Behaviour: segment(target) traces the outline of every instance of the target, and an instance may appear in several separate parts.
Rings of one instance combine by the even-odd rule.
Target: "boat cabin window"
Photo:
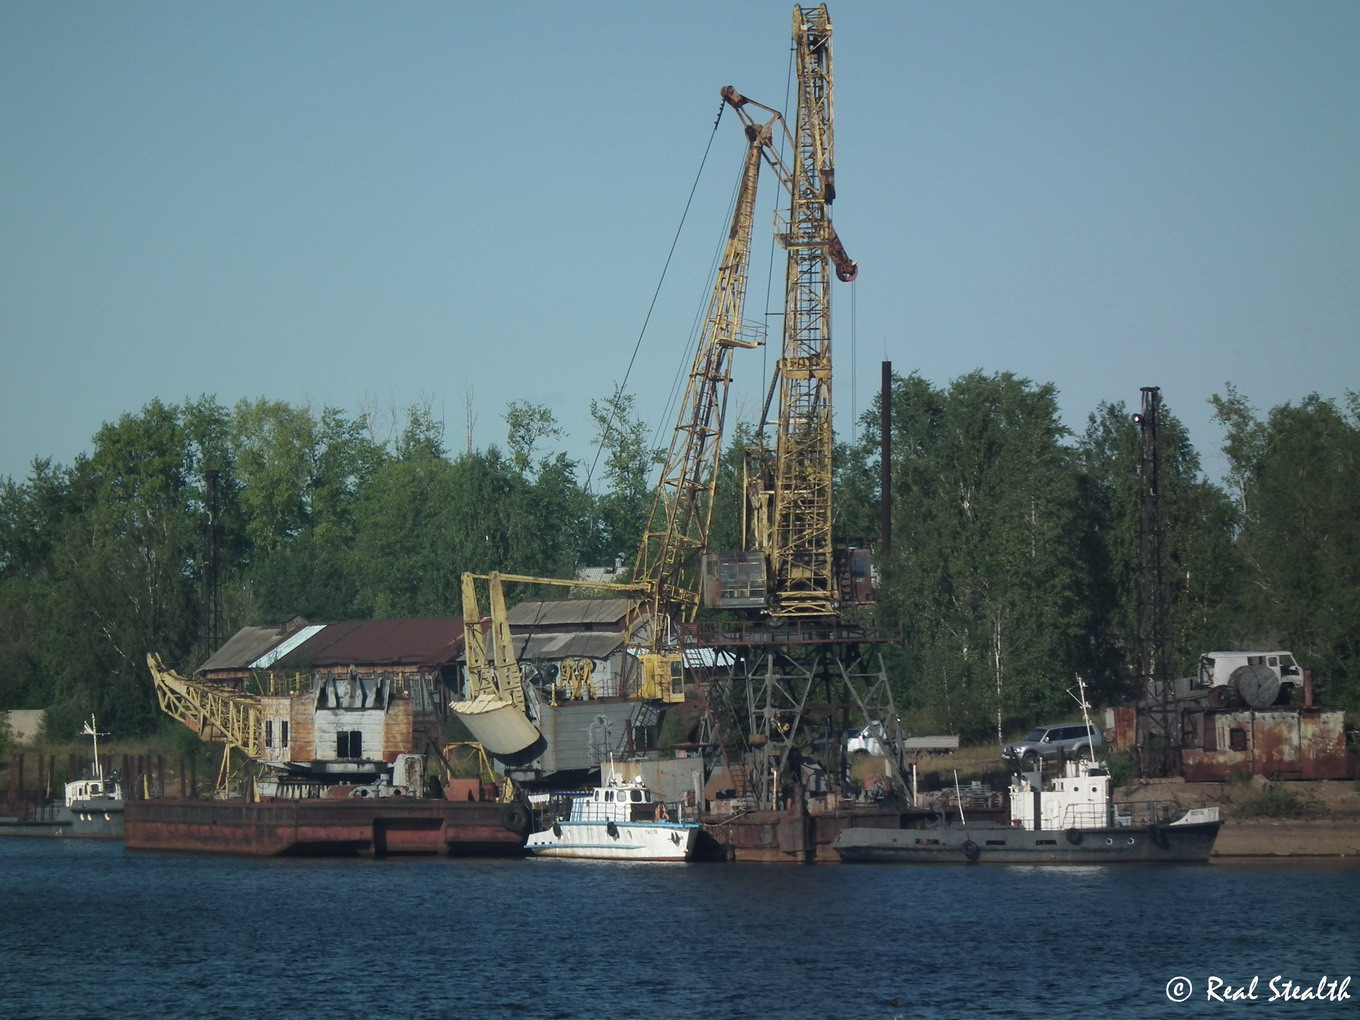
[[[642,792],[639,790],[631,790],[631,800],[634,802],[641,802],[643,798],[642,797]]]

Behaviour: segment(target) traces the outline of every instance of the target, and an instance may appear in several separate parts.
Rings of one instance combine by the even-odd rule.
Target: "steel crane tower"
[[[829,266],[835,249],[840,279],[853,280],[856,267],[845,256],[831,224],[830,208],[835,196],[832,90],[832,25],[825,5],[793,9],[793,35],[798,91],[788,219],[778,237],[787,251],[783,346],[777,365],[778,408],[772,452],[762,438],[760,454],[749,477],[754,514],[756,548],[767,555],[770,589],[769,612],[775,616],[834,616],[838,608],[832,529],[832,368]]]
[[[724,652],[699,670],[714,734],[736,796],[756,808],[770,808],[803,783],[806,752],[825,758],[825,748],[839,747],[839,734],[853,715],[883,722],[891,740],[898,724],[878,647],[886,640],[877,630],[842,619],[842,585],[832,533],[832,432],[830,274],[849,283],[858,274],[831,224],[830,208],[835,196],[832,87],[831,23],[826,6],[794,7],[792,31],[798,87],[797,113],[789,165],[776,164],[789,195],[788,216],[776,222],[776,236],[787,252],[782,346],[762,417],[760,445],[747,453],[746,538],[752,553],[710,558],[710,579],[717,583],[709,604],[717,608],[758,610],[761,623],[700,622],[681,629],[687,643]]]

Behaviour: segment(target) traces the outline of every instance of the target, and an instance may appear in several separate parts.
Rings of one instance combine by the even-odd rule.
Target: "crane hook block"
[[[836,276],[842,282],[852,282],[857,276],[858,270],[857,263],[850,259],[833,227],[829,242],[829,253],[835,265]]]

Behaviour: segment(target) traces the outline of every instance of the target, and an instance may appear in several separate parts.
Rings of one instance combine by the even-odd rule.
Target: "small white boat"
[[[53,800],[32,809],[22,817],[0,820],[0,835],[112,838],[124,838],[124,793],[119,775],[105,776],[99,755],[94,716],[83,726],[82,733],[93,739],[93,758],[88,776],[65,783],[63,800]]]
[[[607,782],[584,793],[571,796],[569,810],[544,830],[531,834],[525,848],[537,856],[646,861],[687,861],[692,854],[700,827],[697,822],[672,819],[665,804],[655,801],[649,788],[639,778],[627,784],[610,768]]]
[[[81,734],[90,736],[93,742],[93,753],[90,775],[65,784],[65,805],[71,816],[68,829],[63,835],[121,838],[123,833],[124,794],[119,776],[106,777],[99,756],[95,717],[91,716],[89,722],[84,724]]]

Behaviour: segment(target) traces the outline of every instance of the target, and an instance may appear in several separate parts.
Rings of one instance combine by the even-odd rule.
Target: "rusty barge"
[[[388,796],[368,797],[245,800],[167,799],[129,801],[125,814],[125,847],[132,849],[225,853],[258,856],[314,856],[481,855],[520,856],[530,820],[528,810],[520,803]]]

